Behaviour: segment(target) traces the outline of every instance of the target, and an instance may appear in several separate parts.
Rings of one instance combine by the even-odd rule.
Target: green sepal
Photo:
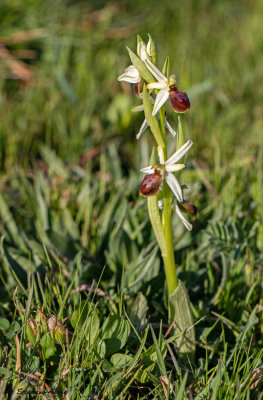
[[[189,297],[187,292],[182,282],[178,279],[178,285],[174,292],[169,296],[169,323],[172,323],[175,319],[174,329],[173,333],[178,337],[175,340],[178,348],[178,352],[180,356],[184,361],[188,359],[192,361],[194,359],[195,351],[195,332],[192,315]]]
[[[166,77],[169,77],[170,69],[170,61],[169,56],[167,56],[163,67],[162,72]]]
[[[127,47],[128,52],[132,63],[138,71],[141,77],[148,83],[152,83],[156,81],[150,72],[147,68],[145,64],[132,50]]]
[[[162,255],[162,257],[167,257],[167,248],[164,233],[163,227],[158,206],[157,196],[151,196],[147,198],[148,202],[148,210],[149,216],[155,235],[157,241],[161,251]]]
[[[150,101],[146,85],[144,85],[143,92],[143,101],[145,116],[147,122],[153,134],[158,145],[158,146],[165,147],[164,141],[162,135],[162,134],[157,116],[152,116],[152,113],[153,107]]]
[[[148,33],[149,40],[148,43],[150,43],[150,56],[152,60],[153,64],[156,64],[157,60],[157,56],[155,43],[150,34]]]

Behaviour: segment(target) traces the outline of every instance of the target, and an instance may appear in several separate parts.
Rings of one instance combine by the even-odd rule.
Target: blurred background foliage
[[[142,178],[138,168],[148,165],[151,140],[149,130],[138,143],[135,137],[142,122],[142,114],[130,112],[130,108],[138,103],[131,86],[117,82],[117,78],[130,63],[125,45],[135,50],[137,33],[146,41],[148,31],[156,42],[160,68],[168,53],[172,72],[176,73],[179,89],[189,92],[192,107],[182,118],[185,138],[194,140],[187,168],[182,176],[183,182],[190,187],[185,196],[195,203],[199,211],[192,234],[185,231],[176,218],[173,222],[174,244],[179,275],[189,290],[195,318],[210,315],[208,321],[197,326],[197,340],[214,323],[215,317],[209,313],[212,309],[232,320],[228,333],[232,341],[241,332],[251,310],[262,300],[263,200],[262,172],[263,168],[262,130],[263,104],[263,4],[261,0],[238,0],[132,1],[0,0],[0,30],[0,167],[1,171],[0,188],[1,280],[4,286],[0,294],[4,307],[1,311],[3,317],[9,315],[12,292],[17,284],[25,296],[27,292],[27,272],[38,273],[51,290],[47,296],[49,307],[57,311],[59,300],[54,294],[74,281],[74,288],[101,278],[100,285],[116,303],[121,290],[131,317],[138,314],[132,303],[140,290],[144,294],[138,323],[145,323],[146,312],[155,320],[166,319],[167,312],[162,303],[164,279],[157,248],[148,219],[145,199],[139,197],[138,188]],[[260,313],[256,333],[256,347],[262,345],[263,319]],[[80,299],[79,291],[69,309],[60,311],[64,317],[69,316]],[[102,299],[101,316],[107,316],[112,306]],[[168,106],[167,110],[170,124],[177,126],[177,117]],[[211,346],[219,347],[215,338],[221,329],[211,336]],[[172,154],[175,142],[168,137]],[[75,277],[76,265],[79,273]]]

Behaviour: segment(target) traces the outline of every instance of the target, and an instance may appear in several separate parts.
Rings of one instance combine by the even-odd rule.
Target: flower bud
[[[180,210],[194,216],[197,214],[197,209],[192,202],[184,200],[183,202],[179,203],[178,203]]]
[[[156,64],[156,49],[155,44],[151,36],[148,34],[149,39],[147,44],[146,49],[148,54],[151,58],[153,63]]]
[[[137,41],[137,53],[141,60],[144,61],[145,61],[148,56],[146,46],[144,42],[138,34]]]

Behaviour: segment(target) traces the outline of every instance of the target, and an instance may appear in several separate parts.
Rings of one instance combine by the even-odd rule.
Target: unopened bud
[[[197,214],[197,209],[192,202],[184,200],[183,202],[179,203],[178,203],[180,210],[194,216]]]
[[[149,56],[150,56],[153,63],[156,64],[156,49],[155,44],[151,36],[150,35],[149,33],[148,35],[149,39],[146,47],[147,52]]]
[[[146,46],[144,42],[138,34],[137,39],[137,53],[141,60],[144,61],[145,61],[147,57],[148,57],[147,52]]]

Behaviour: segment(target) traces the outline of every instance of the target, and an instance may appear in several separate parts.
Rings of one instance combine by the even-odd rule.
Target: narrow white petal
[[[158,80],[156,81],[164,81],[168,82],[168,80],[157,67],[153,64],[149,58],[146,58],[146,59],[142,61],[144,61],[147,67],[155,78]]]
[[[165,179],[167,183],[173,192],[176,198],[179,202],[182,202],[183,200],[182,190],[180,185],[178,181],[174,175],[172,174],[174,173],[167,172],[167,174],[165,174]]]
[[[147,85],[147,88],[150,89],[167,89],[168,87],[167,82],[165,81],[160,81],[158,82],[154,82]]]
[[[193,144],[192,140],[189,140],[181,147],[166,161],[165,165],[172,164],[174,164],[182,158],[191,147]]]
[[[132,65],[130,65],[125,71],[123,74],[118,77],[118,81],[126,81],[126,82],[134,84],[139,82],[141,79],[141,78],[137,69]]]
[[[171,165],[169,164],[165,166],[165,170],[168,172],[176,172],[181,170],[186,167],[185,166],[184,164],[173,164]]]
[[[158,146],[158,153],[160,164],[164,164],[164,155],[163,148],[160,146]]]
[[[142,124],[140,129],[137,135],[136,134],[136,139],[139,139],[144,131],[145,131],[148,125],[146,119],[145,119]]]
[[[153,174],[155,169],[151,166],[150,166],[140,169],[140,171],[146,174]]]
[[[189,231],[192,230],[192,224],[185,218],[180,209],[178,205],[176,203],[175,208],[176,212],[179,217],[185,226]]]
[[[156,115],[156,114],[165,103],[168,99],[169,98],[169,94],[168,90],[164,89],[162,91],[161,89],[156,97],[152,114],[153,116]]]
[[[144,109],[143,103],[142,105],[140,105],[136,106],[131,109],[132,112],[137,112],[145,110]]]
[[[169,123],[165,117],[165,125],[166,127],[172,135],[173,136],[175,137],[177,133],[172,127]]]

